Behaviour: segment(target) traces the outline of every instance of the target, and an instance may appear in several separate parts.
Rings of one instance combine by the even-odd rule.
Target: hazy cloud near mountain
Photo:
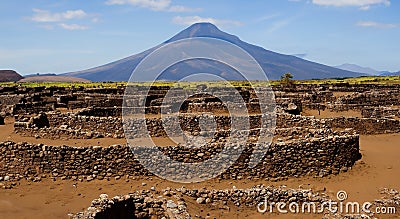
[[[198,16],[184,16],[186,17],[179,16],[175,16],[172,20],[173,23],[181,25],[186,25],[184,26],[190,25],[196,23],[206,22],[214,24],[220,26],[239,26],[243,25],[241,22],[232,20],[228,20],[212,18],[211,17],[207,18]]]
[[[192,12],[199,11],[202,9],[196,8],[192,8],[180,5],[172,5],[172,1],[170,0],[107,0],[105,4],[112,5],[131,5],[149,9],[155,11],[179,12]]]
[[[347,6],[351,6],[360,7],[361,10],[369,10],[372,5],[377,5],[382,4],[388,6],[391,4],[390,0],[312,0],[312,3],[317,5],[330,6],[343,7]]]

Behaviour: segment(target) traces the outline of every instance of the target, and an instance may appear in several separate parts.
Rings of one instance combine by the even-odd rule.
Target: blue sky
[[[400,1],[388,0],[257,0],[250,1],[236,0],[208,0],[194,1],[172,0],[92,0],[88,1],[68,0],[53,1],[49,0],[38,0],[32,1],[14,0],[0,2],[0,69],[13,69],[23,74],[38,73],[62,73],[86,69],[108,63],[148,49],[168,39],[192,23],[204,21],[212,22],[224,31],[238,36],[245,41],[282,54],[296,54],[309,60],[332,66],[347,63],[352,63],[380,70],[400,71]]]

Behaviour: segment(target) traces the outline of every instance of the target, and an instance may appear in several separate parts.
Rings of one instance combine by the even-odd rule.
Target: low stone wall
[[[35,178],[45,176],[67,179],[103,179],[108,177],[139,176],[151,175],[136,159],[128,146],[118,145],[107,147],[92,146],[83,148],[64,146],[59,147],[39,145],[34,145],[26,143],[2,142],[0,146],[0,176],[7,176],[11,179],[16,180],[23,178]],[[281,179],[291,176],[295,177],[302,176],[324,176],[330,174],[336,174],[350,167],[360,158],[359,147],[359,136],[352,134],[338,134],[324,137],[304,139],[298,139],[291,141],[272,143],[262,161],[254,168],[248,168],[247,164],[250,156],[253,152],[254,144],[247,145],[239,159],[224,173],[219,177],[229,179],[237,179],[247,177],[258,179],[262,178]],[[182,161],[197,162],[220,152],[221,148],[214,145],[198,148],[190,148],[179,146],[160,147],[159,150],[173,159]],[[179,174],[179,167],[166,167],[165,171],[174,172],[174,168]],[[148,159],[148,166],[160,161]],[[237,147],[228,145],[224,147]]]
[[[383,89],[381,90],[376,88],[363,92],[357,92],[340,97],[336,99],[336,101],[329,106],[331,110],[338,111],[356,110],[356,109],[360,110],[366,107],[376,107],[387,106],[389,107],[400,102],[400,88],[388,90]]]
[[[16,116],[15,131],[26,136],[33,136],[47,138],[57,138],[64,137],[80,139],[99,138],[107,137],[116,138],[125,138],[122,120],[120,117],[101,117],[81,115],[78,113],[69,113],[65,114],[58,112],[51,112],[46,114],[49,122],[49,126],[39,126],[32,124],[31,115]],[[395,119],[385,118],[370,118],[344,117],[320,119],[316,119],[312,117],[297,116],[286,114],[278,114],[276,120],[276,128],[287,128],[302,127],[314,129],[327,129],[331,128],[344,129],[352,128],[361,134],[373,134],[396,133],[400,133],[400,121]],[[147,118],[145,127],[143,119],[137,119],[134,118],[125,120],[127,127],[136,127],[136,129],[129,130],[129,136],[133,136],[137,138],[146,137],[149,135],[156,137],[167,137],[167,135],[162,127],[163,121],[158,118]],[[230,129],[231,120],[228,116],[198,115],[187,114],[179,118],[182,127],[193,135],[198,135],[201,131],[199,124],[200,117],[207,117],[206,122],[216,121],[217,129],[226,131]],[[249,116],[250,122],[250,129],[255,130],[260,128],[260,116],[256,115]],[[183,136],[178,126],[173,129],[171,134],[178,136]],[[167,116],[164,124],[170,123]],[[214,125],[210,123],[207,127],[213,127]],[[271,125],[273,121],[269,121]]]
[[[125,218],[123,213],[130,212],[131,218],[161,218],[165,219],[170,218],[179,218],[183,219],[192,218],[210,218],[209,216],[203,217],[199,215],[190,215],[187,207],[187,203],[191,203],[201,208],[212,209],[222,209],[229,212],[232,206],[244,210],[249,209],[257,213],[260,218],[272,215],[291,216],[295,216],[308,218],[314,214],[314,217],[319,217],[327,219],[351,219],[374,218],[386,215],[387,218],[397,218],[400,214],[400,197],[399,192],[394,189],[389,189],[385,188],[379,191],[382,197],[374,200],[368,200],[371,205],[368,209],[386,209],[386,214],[380,214],[373,212],[365,212],[361,209],[349,207],[352,202],[340,201],[337,196],[333,197],[324,191],[314,191],[310,189],[294,189],[284,186],[280,187],[257,185],[251,188],[241,189],[234,188],[221,190],[195,189],[189,189],[185,187],[174,189],[167,188],[162,190],[160,196],[160,191],[149,190],[144,190],[138,191],[134,194],[122,195],[110,198],[105,194],[100,195],[100,198],[93,200],[90,206],[85,211],[69,215],[74,219],[102,219],[106,214],[108,218]],[[334,202],[343,204],[345,207],[339,211],[337,206]],[[281,211],[278,210],[278,203],[283,203],[280,206]]]
[[[13,94],[9,95],[0,95],[0,112],[1,114],[10,115],[13,113],[13,106],[19,102],[23,97],[23,95]]]
[[[199,206],[213,206],[213,208],[230,210],[230,206],[243,206],[252,209],[257,212],[257,205],[264,202],[273,203],[283,202],[287,203],[295,201],[300,204],[313,202],[316,210],[324,202],[328,201],[327,195],[314,192],[310,190],[300,189],[289,189],[285,188],[259,185],[249,189],[205,190],[207,189],[193,190],[187,189],[184,187],[173,190],[171,189],[164,189],[161,196],[154,198],[154,192],[150,191],[140,191],[136,194],[123,195],[110,198],[105,194],[100,195],[100,198],[93,200],[90,206],[87,210],[71,215],[73,219],[92,219],[115,218],[155,218],[172,219],[177,218],[181,219],[196,218],[204,218],[200,216],[190,215],[187,209],[187,203],[191,202],[199,204]],[[312,206],[305,205],[303,209],[313,211]],[[124,215],[130,212],[130,217],[124,217]],[[265,208],[262,205],[260,209]],[[299,207],[299,211],[303,208]]]
[[[15,131],[26,136],[34,136],[48,138],[56,138],[63,137],[76,138],[80,139],[109,137],[118,138],[125,138],[122,120],[120,117],[101,117],[80,115],[80,113],[62,113],[55,111],[55,112],[45,113],[50,124],[45,127],[36,125],[31,118],[35,118],[37,116],[28,115],[16,116],[14,127]],[[156,137],[166,137],[167,135],[162,127],[163,121],[158,118],[149,118],[145,120],[133,118],[125,120],[127,127],[135,127],[136,129],[129,130],[129,136],[144,137],[149,135]],[[231,118],[227,116],[197,115],[188,114],[179,116],[179,120],[184,130],[196,135],[200,130],[199,125],[200,117],[207,117],[207,122],[211,123],[206,125],[212,128],[215,120],[217,125],[217,130],[229,130],[231,126]],[[260,128],[260,116],[249,116],[250,124],[250,129]],[[172,131],[173,135],[181,136],[179,127],[175,127]],[[164,124],[168,124],[169,122],[174,120],[175,116],[165,118]],[[241,120],[237,122],[244,122]]]
[[[367,118],[384,118],[382,117],[391,118],[400,117],[400,107],[366,107],[361,110],[362,117]]]
[[[62,113],[58,111],[54,111],[45,114],[49,125],[47,126],[38,127],[31,118],[35,118],[35,115],[23,115],[15,116],[14,131],[23,135],[28,136],[42,137],[46,138],[55,139],[62,137],[81,139],[100,138],[106,137],[119,138],[124,138],[124,132],[122,124],[122,119],[118,117],[102,117],[88,116],[71,113]]]
[[[329,128],[338,129],[354,129],[357,133],[362,134],[375,134],[396,133],[400,133],[400,121],[395,119],[385,118],[369,118],[347,117],[328,118],[322,119],[316,119],[313,117],[297,116],[282,114],[277,117],[277,127],[287,128],[294,127],[303,127],[319,129]]]
[[[360,134],[379,134],[396,133],[400,133],[400,122],[399,120],[383,118],[369,118],[347,117],[338,117],[340,118],[325,119],[325,123],[329,126],[333,128],[337,128],[341,129],[352,128]]]

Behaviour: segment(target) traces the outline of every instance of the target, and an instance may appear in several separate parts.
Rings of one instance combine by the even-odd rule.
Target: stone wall
[[[357,131],[360,134],[379,134],[396,133],[400,133],[400,121],[395,119],[378,118],[372,118],[344,117],[338,117],[340,118],[324,119],[327,125],[333,128],[345,129],[350,127]]]
[[[274,93],[277,99],[277,103],[280,104],[280,99],[288,99],[295,102],[297,106],[299,102],[305,107],[313,109],[318,109],[321,105],[325,105],[334,110],[340,111],[351,109],[359,109],[366,105],[371,106],[390,106],[399,102],[400,88],[398,85],[352,85],[341,83],[343,84],[321,85],[307,85],[297,84],[290,87],[279,86],[273,86]],[[73,109],[91,107],[118,107],[122,105],[125,89],[124,87],[112,88],[87,88],[79,87],[73,88],[51,87],[36,87],[34,88],[13,86],[15,87],[2,87],[0,90],[0,105],[4,102],[2,99],[9,99],[11,96],[19,98],[11,104],[5,104],[9,107],[14,107],[14,114],[21,113],[33,113],[44,112],[58,108],[63,108],[67,107]],[[138,86],[130,89],[135,94],[131,97],[138,100],[148,96],[150,102],[148,104],[156,107],[160,102],[170,87],[152,87],[149,93],[145,93],[149,87]],[[246,88],[238,88],[238,90],[246,102],[249,103],[255,100],[251,89]],[[218,93],[223,96],[233,94],[229,89],[218,88]],[[349,92],[353,93],[340,97],[335,97],[332,92]],[[185,90],[187,97],[194,94],[196,90]],[[212,87],[204,89],[212,94],[216,89]],[[172,92],[177,92],[182,91],[182,89],[173,88]],[[193,111],[200,105],[193,105]],[[264,93],[262,88],[255,88]],[[0,106],[3,109],[6,106]]]
[[[41,145],[34,145],[26,143],[2,142],[0,146],[0,176],[8,176],[13,179],[32,178],[44,176],[68,179],[76,179],[81,178],[89,180],[94,179],[103,179],[108,177],[139,176],[151,174],[139,164],[128,146],[117,145],[106,147],[91,146],[82,148],[65,146],[58,147]],[[336,174],[340,171],[350,167],[360,158],[359,147],[359,139],[358,135],[344,133],[340,135],[336,133],[330,136],[299,139],[291,141],[280,141],[272,143],[263,160],[256,168],[248,169],[247,164],[254,147],[251,143],[246,147],[243,153],[234,165],[221,175],[221,178],[234,179],[246,177],[259,178],[283,178],[291,176],[324,176],[330,174]],[[164,153],[176,160],[184,160],[189,157],[194,162],[203,160],[203,156],[211,156],[221,151],[220,147],[189,148],[178,145],[158,148]],[[173,166],[168,171],[173,170]],[[155,162],[157,160],[148,160]]]
[[[31,118],[35,118],[37,115],[30,115],[26,114],[15,116],[14,131],[26,136],[33,136],[54,139],[65,137],[81,139],[100,138],[106,137],[117,138],[124,138],[124,132],[122,124],[122,119],[118,117],[102,117],[79,115],[79,113],[62,113],[58,111],[53,111],[45,114],[49,122],[49,125],[44,127],[38,127]]]
[[[14,106],[16,104],[23,98],[23,95],[13,94],[9,95],[0,95],[0,114],[8,115],[12,115]]]
[[[396,133],[400,133],[400,121],[395,119],[385,118],[369,118],[347,117],[328,118],[322,119],[316,119],[313,117],[298,116],[288,115],[283,114],[277,117],[277,127],[282,127],[286,128],[295,127],[321,128],[346,129],[354,129],[357,133],[362,134],[375,134]]]
[[[39,127],[31,123],[33,115],[26,115],[16,116],[15,123],[15,131],[23,135],[50,138],[66,137],[79,139],[100,138],[106,137],[117,138],[124,138],[125,136],[121,117],[106,117],[86,116],[85,113],[62,113],[55,111],[46,114],[49,122],[49,127]],[[400,133],[400,121],[395,119],[385,118],[370,118],[344,117],[320,119],[316,119],[312,117],[296,116],[278,113],[276,121],[276,128],[283,128],[303,127],[315,129],[337,128],[342,129],[352,128],[361,134],[369,134]],[[146,123],[147,129],[144,125],[143,119],[137,119],[134,118],[125,120],[127,127],[141,127],[141,128],[128,131],[129,136],[144,137],[150,135],[156,137],[168,137],[162,127],[162,120],[158,118],[147,118]],[[231,121],[229,117],[225,116],[214,116],[210,114],[198,115],[187,114],[180,116],[180,123],[184,130],[196,135],[200,131],[198,121],[203,117],[210,117],[204,121],[211,122],[215,121],[218,126],[218,130],[229,130]],[[251,131],[260,127],[260,116],[256,115],[249,116]],[[181,136],[179,126],[172,130],[174,135]],[[164,121],[167,125],[169,120],[175,117],[166,117]],[[206,126],[213,127],[211,123]]]
[[[366,107],[362,109],[361,113],[363,118],[397,118],[395,117],[400,118],[400,108],[398,107]]]
[[[176,189],[164,189],[161,195],[155,198],[155,192],[149,191],[139,191],[135,194],[122,195],[110,198],[105,194],[100,195],[100,198],[93,200],[90,206],[87,210],[71,215],[73,219],[103,219],[106,214],[110,218],[155,218],[170,219],[177,218],[181,219],[196,218],[204,218],[197,215],[190,215],[187,208],[187,203],[197,203],[201,207],[206,207],[214,206],[212,208],[230,210],[230,206],[239,206],[243,208],[250,208],[257,212],[257,205],[264,202],[273,203],[283,202],[287,203],[295,201],[300,204],[313,202],[315,205],[315,209],[319,209],[322,203],[328,201],[328,196],[311,190],[301,189],[291,189],[280,187],[276,187],[259,185],[252,188],[246,189],[209,190],[203,189],[193,190],[183,187]],[[122,213],[131,212],[130,217],[123,217]],[[310,206],[309,210],[313,212],[313,207]],[[327,208],[323,213],[328,214]],[[111,211],[116,215],[110,215]],[[260,212],[260,216],[267,216],[261,214]],[[260,209],[264,209],[263,205]],[[307,211],[307,207],[303,207]]]
[[[363,92],[354,92],[354,93],[339,97],[335,101],[330,107],[331,110],[339,111],[354,110],[361,110],[366,107],[377,107],[386,106],[390,107],[394,105],[398,105],[400,101],[400,88],[390,90],[385,90],[373,89]]]
[[[234,186],[230,189],[219,190],[215,189],[210,190],[205,188],[197,189],[190,189],[183,187],[174,189],[166,188],[161,191],[147,190],[142,190],[126,195],[117,196],[110,198],[105,194],[100,195],[100,198],[93,200],[90,206],[85,211],[69,215],[74,219],[92,219],[96,218],[103,219],[105,214],[110,218],[125,218],[123,213],[130,212],[130,218],[180,218],[184,219],[191,218],[211,218],[198,215],[190,215],[190,211],[187,207],[189,203],[196,205],[201,208],[212,209],[223,209],[228,212],[233,205],[241,210],[251,209],[255,214],[258,209],[264,213],[258,212],[260,218],[275,215],[288,216],[311,217],[310,213],[317,217],[328,219],[351,219],[374,218],[378,215],[383,216],[383,214],[377,214],[373,212],[364,212],[361,208],[360,211],[351,208],[339,211],[335,204],[331,206],[326,203],[333,202],[340,202],[335,195],[329,195],[324,191],[317,191],[309,189],[292,189],[285,186],[277,187],[272,186],[256,185],[251,188],[243,189],[238,189]],[[400,204],[400,195],[398,191],[394,189],[383,188],[379,192],[382,196],[373,200],[365,200],[371,203],[370,209],[377,209],[377,207],[387,209],[391,208],[396,211],[387,214],[387,218],[395,218],[399,216]],[[277,203],[285,203],[281,206],[281,210],[287,210],[286,213],[278,211]]]

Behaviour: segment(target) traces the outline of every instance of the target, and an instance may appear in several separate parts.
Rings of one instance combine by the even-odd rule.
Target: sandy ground
[[[360,136],[360,146],[363,157],[352,169],[345,173],[324,178],[293,178],[286,181],[277,182],[246,180],[237,180],[233,181],[227,180],[220,181],[215,179],[200,183],[184,185],[188,188],[198,189],[204,187],[208,189],[225,189],[235,187],[240,188],[248,188],[258,184],[271,185],[286,185],[291,188],[311,188],[318,191],[325,191],[334,197],[337,191],[343,190],[348,193],[349,201],[358,201],[362,203],[366,201],[372,201],[380,197],[378,190],[385,187],[400,190],[400,161],[399,157],[400,149],[400,134]],[[19,182],[17,186],[10,190],[0,189],[0,218],[68,218],[68,213],[81,211],[88,207],[93,199],[98,198],[100,194],[106,193],[112,196],[134,192],[141,189],[149,189],[155,185],[157,192],[167,187],[178,188],[185,184],[173,183],[155,177],[150,178],[110,180],[83,182],[68,180],[53,181],[45,178],[42,182],[30,182],[23,180]],[[198,204],[193,200],[187,199],[189,211],[192,215],[211,216],[211,218],[224,218],[228,219],[241,218],[255,219],[260,218],[322,218],[318,215],[260,215],[255,208],[248,208],[231,206],[230,211],[212,208],[212,206]],[[12,133],[11,120],[7,120],[8,125],[0,127],[0,141],[15,139],[35,143],[41,143],[51,145],[102,145],[115,144],[115,139],[100,139],[59,141],[21,137]],[[143,181],[147,186],[142,186]]]
[[[339,116],[346,117],[362,117],[361,112],[361,111],[350,110],[346,111],[337,112],[331,111],[328,109],[324,110],[320,110],[320,112],[317,111],[319,110],[307,110],[303,112],[302,113],[303,116],[315,116],[315,118],[334,118]]]

